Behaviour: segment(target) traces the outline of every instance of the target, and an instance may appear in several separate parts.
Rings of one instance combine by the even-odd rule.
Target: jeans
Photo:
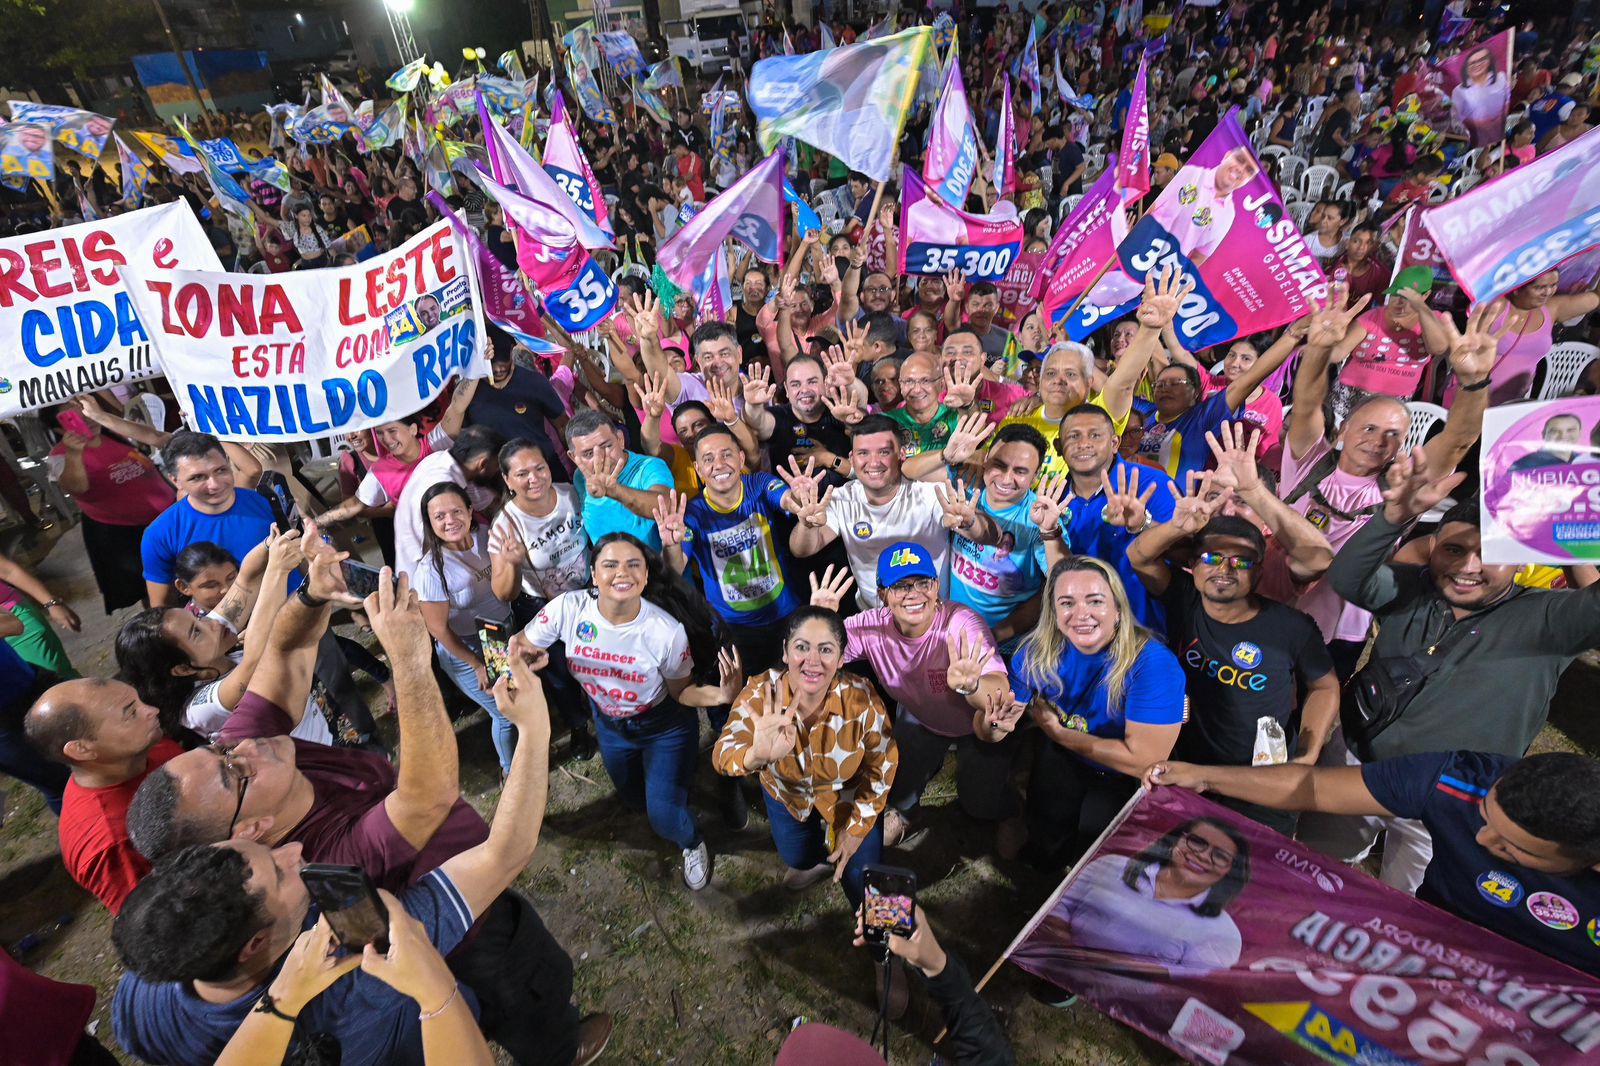
[[[814,810],[804,822],[798,820],[778,801],[762,788],[773,840],[781,859],[792,869],[807,870],[825,861],[830,853],[827,844],[826,828],[819,813]],[[846,866],[841,886],[853,907],[859,908],[863,899],[863,872],[866,865],[880,863],[883,849],[883,826],[881,816],[874,823],[872,828]]]
[[[492,902],[476,924],[473,934],[448,960],[452,973],[479,997],[480,1027],[486,1036],[500,1044],[520,1066],[569,1066],[575,1057],[578,1041],[579,1011],[571,1002],[573,973],[572,959],[545,927],[531,903],[514,889],[508,889]]]
[[[43,794],[48,805],[55,814],[60,814],[65,786],[71,775],[65,766],[45,759],[27,741],[20,727],[0,725],[0,772],[36,788]]]
[[[694,709],[684,707],[667,698],[653,708],[630,718],[614,719],[600,713],[595,714],[597,744],[604,765],[624,804],[633,809],[645,808],[653,831],[685,851],[701,844],[701,834],[688,805],[689,787],[698,750],[699,718]]]
[[[508,773],[516,743],[515,727],[499,711],[491,694],[485,692],[479,687],[476,672],[471,664],[456,657],[436,640],[435,647],[439,663],[460,691],[487,711],[492,721],[492,738],[502,773]],[[481,653],[478,637],[458,635],[458,639],[475,653]]]
[[[889,794],[889,805],[905,814],[919,805],[923,790],[939,772],[951,747],[956,749],[958,802],[967,816],[984,821],[998,821],[1012,816],[1018,806],[1010,785],[1011,765],[1016,748],[1015,733],[996,743],[985,743],[970,735],[954,738],[933,733],[920,724],[902,706],[898,708],[892,730],[901,760]]]

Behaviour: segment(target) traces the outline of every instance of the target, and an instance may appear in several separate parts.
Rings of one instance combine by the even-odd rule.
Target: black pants
[[[331,628],[324,631],[319,642],[314,674],[327,693],[333,711],[347,722],[351,728],[364,741],[375,737],[375,724],[370,711],[355,684],[352,670],[335,634]]]
[[[485,1036],[501,1045],[520,1066],[571,1066],[578,1047],[579,1010],[571,1003],[573,975],[571,958],[545,927],[532,904],[513,888],[502,893],[480,918],[472,940],[450,956],[451,972],[478,996],[480,1007],[479,1025]]]
[[[1026,814],[1029,836],[1026,857],[1031,864],[1044,872],[1059,872],[1082,856],[1135,792],[1139,782],[1126,775],[1096,771],[1058,745],[1041,737],[1029,781]]]

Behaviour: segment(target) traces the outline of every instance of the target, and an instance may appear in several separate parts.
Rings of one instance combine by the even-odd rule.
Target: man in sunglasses
[[[1339,688],[1330,657],[1315,622],[1302,612],[1256,593],[1267,553],[1266,540],[1259,526],[1241,516],[1207,514],[1220,508],[1198,491],[1180,501],[1171,522],[1144,532],[1128,549],[1128,557],[1146,588],[1166,606],[1168,642],[1183,664],[1191,710],[1174,749],[1186,760],[1206,765],[1250,766],[1268,719],[1282,729],[1290,760],[1314,765],[1338,717]],[[1222,802],[1288,835],[1294,831],[1293,815],[1226,799]],[[1192,550],[1188,572],[1163,557],[1192,533]]]

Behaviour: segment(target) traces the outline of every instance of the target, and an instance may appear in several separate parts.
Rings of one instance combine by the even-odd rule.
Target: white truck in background
[[[663,22],[669,55],[679,57],[685,66],[703,75],[715,75],[731,68],[737,57],[729,54],[732,47],[748,48],[749,30],[745,14],[737,0],[680,0],[680,18]],[[759,5],[750,4],[751,9],[759,10]]]

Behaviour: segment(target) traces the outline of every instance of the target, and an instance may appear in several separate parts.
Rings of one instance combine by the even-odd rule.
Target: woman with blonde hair
[[[1116,570],[1098,558],[1074,554],[1056,563],[1046,579],[1046,609],[1010,661],[1011,697],[978,712],[974,725],[978,738],[995,743],[1014,731],[1027,715],[1050,742],[1038,746],[1031,776],[1026,813],[1029,841],[1023,856],[1043,872],[1060,872],[1087,849],[1137,788],[1144,767],[1169,756],[1186,716],[1185,679],[1176,657],[1153,634],[1139,625]]]

